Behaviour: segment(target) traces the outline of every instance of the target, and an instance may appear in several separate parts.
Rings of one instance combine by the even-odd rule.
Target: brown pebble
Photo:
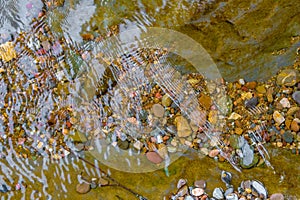
[[[200,188],[205,189],[206,187],[206,181],[204,180],[197,180],[194,182],[194,186]]]
[[[243,129],[241,128],[237,128],[236,127],[235,132],[237,135],[241,135],[243,133]]]
[[[293,120],[291,124],[291,130],[295,132],[298,132],[299,130],[299,126],[296,120]]]
[[[84,182],[80,184],[77,184],[76,188],[76,192],[80,193],[81,194],[85,194],[89,192],[91,188],[90,189],[90,184]]]
[[[257,85],[258,84],[254,81],[252,82],[245,83],[247,84],[245,86],[250,89],[255,89]]]
[[[149,152],[147,152],[146,155],[147,159],[151,162],[157,164],[161,163],[163,160],[164,159],[160,157],[158,153],[151,151]]]

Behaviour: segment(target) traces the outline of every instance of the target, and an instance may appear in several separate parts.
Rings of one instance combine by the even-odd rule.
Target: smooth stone
[[[170,133],[175,134],[177,133],[176,126],[174,125],[171,125],[167,126],[166,130]]]
[[[280,100],[280,104],[284,107],[282,108],[290,108],[290,105],[291,107],[289,100],[287,98],[283,98]]]
[[[97,184],[95,182],[91,182],[90,186],[92,190],[93,189],[97,188]]]
[[[161,144],[158,145],[158,151],[157,152],[161,158],[166,159],[167,159],[169,155],[168,154],[168,149],[166,145],[161,143]]]
[[[272,194],[270,197],[270,200],[284,200],[284,198],[283,194],[279,193],[274,193],[276,194]]]
[[[171,106],[172,102],[172,100],[168,94],[165,94],[162,98],[162,105],[166,107],[167,107]]]
[[[219,200],[224,199],[223,190],[222,188],[215,188],[213,192],[213,197]]]
[[[204,189],[200,188],[194,188],[193,190],[192,188],[191,194],[194,196],[198,197],[204,194]]]
[[[291,69],[284,69],[286,70],[282,70],[277,76],[277,80],[276,82],[278,85],[293,86],[299,81],[299,72],[297,70]]]
[[[208,157],[212,157],[212,158],[217,156],[219,154],[219,150],[218,149],[214,149],[210,151],[208,155],[210,156]]]
[[[252,97],[252,98],[245,100],[245,104],[246,108],[254,108],[258,103],[258,98],[256,97]]]
[[[151,162],[155,164],[158,164],[162,162],[163,160],[164,159],[160,157],[158,153],[154,152],[147,152],[146,155],[147,159]]]
[[[274,111],[273,116],[273,118],[278,125],[279,125],[285,121],[285,119],[278,111]]]
[[[184,200],[194,200],[194,198],[192,196],[188,195],[189,196],[185,196]]]
[[[179,116],[175,118],[175,122],[177,127],[177,131],[178,137],[187,137],[191,135],[192,133],[192,131],[187,120],[187,119],[182,116]]]
[[[250,166],[253,161],[254,156],[254,152],[253,150],[248,143],[245,143],[243,147],[242,146],[243,157],[242,161],[243,165],[248,166],[249,164]]]
[[[239,128],[235,128],[235,132],[237,135],[241,135],[243,133],[243,129],[238,127]]]
[[[299,104],[300,104],[300,91],[296,91],[292,94],[292,98]]]
[[[221,179],[226,185],[230,185],[231,183],[232,178],[232,174],[229,172],[227,172],[223,170],[221,173]]]
[[[254,190],[259,194],[260,197],[262,194],[265,199],[266,197],[267,199],[268,195],[267,191],[262,183],[258,181],[254,180],[255,181],[252,181],[251,185]]]
[[[177,194],[175,194],[179,197],[182,197],[187,194],[188,194],[188,187],[189,186],[185,185],[183,186],[179,189],[178,190]]]
[[[255,89],[257,85],[257,82],[253,81],[251,82],[247,82],[245,86],[249,89]]]
[[[233,193],[229,194],[225,196],[226,200],[238,200],[239,199],[237,194]]]
[[[288,116],[292,116],[297,113],[300,109],[300,107],[292,107],[287,111],[286,115]]]
[[[236,149],[240,148],[239,143],[239,136],[237,135],[230,135],[229,142],[230,142],[230,146],[235,149]]]
[[[234,191],[233,187],[229,187],[228,190],[227,188],[224,194],[225,197],[230,194],[234,192]]]
[[[269,87],[271,88],[268,88],[267,92],[266,96],[267,94],[267,99],[269,103],[273,102],[274,98],[273,100],[273,89],[274,91],[273,87]]]
[[[245,180],[247,181],[242,181],[241,183],[241,187],[243,190],[250,189],[251,189],[251,184],[252,184],[250,180]]]
[[[109,181],[101,177],[100,177],[98,181],[98,183],[100,186],[104,186],[109,185]]]
[[[167,146],[167,149],[169,153],[173,153],[177,152],[177,147],[171,146]]]
[[[83,143],[79,143],[75,145],[76,151],[82,151],[84,149],[85,145]]]
[[[165,111],[163,106],[159,104],[154,104],[152,107],[153,114],[157,117],[163,117],[164,115],[164,113]]]
[[[6,185],[4,184],[3,183],[1,189],[0,187],[0,192],[5,193],[9,191]]]
[[[177,189],[179,189],[183,186],[187,184],[187,180],[185,179],[179,179],[177,183]]]
[[[123,140],[125,141],[119,140],[118,140],[117,144],[119,148],[123,150],[127,150],[129,148],[129,144],[128,140]]]
[[[194,186],[200,188],[205,189],[206,187],[206,181],[204,180],[197,180],[194,182]]]
[[[143,148],[144,144],[138,140],[133,144],[133,147],[138,150],[141,150]]]
[[[199,99],[199,104],[204,107],[205,110],[209,110],[212,104],[212,101],[210,97],[204,94],[202,94]]]
[[[286,131],[283,135],[283,140],[287,143],[292,143],[293,141],[293,135],[290,131]]]
[[[242,116],[234,112],[232,112],[228,119],[231,120],[236,120],[242,117]]]
[[[264,94],[267,92],[265,87],[262,85],[256,87],[256,91],[259,93]]]
[[[295,132],[298,132],[300,127],[299,126],[297,120],[293,120],[291,124],[291,130]]]
[[[76,192],[78,192],[80,194],[85,194],[89,192],[91,188],[90,185],[90,184],[84,182],[80,184],[77,184],[76,188]]]
[[[232,104],[232,100],[228,95],[224,95],[220,98],[217,98],[216,101],[216,103],[219,107],[221,113],[226,116],[230,113],[232,112],[233,102]]]

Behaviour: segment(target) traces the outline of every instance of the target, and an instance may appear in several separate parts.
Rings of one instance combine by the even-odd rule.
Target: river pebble
[[[188,122],[186,118],[182,116],[179,116],[175,118],[175,122],[177,127],[177,131],[178,137],[187,137],[191,135],[192,133],[192,131]]]
[[[164,113],[165,111],[163,106],[159,104],[154,104],[152,107],[153,114],[157,117],[161,117],[160,118],[164,116]]]
[[[284,200],[284,197],[282,193],[274,193],[276,194],[272,194],[270,197],[270,200]]]
[[[162,162],[163,160],[164,159],[160,157],[158,153],[154,152],[150,152],[152,151],[146,153],[146,155],[147,159],[151,162],[155,164],[158,164]]]
[[[89,192],[91,188],[90,185],[90,184],[84,182],[80,184],[77,184],[76,189],[76,191],[80,194],[85,194]]]
[[[276,82],[278,85],[293,86],[299,81],[299,72],[297,70],[291,69],[284,69],[286,70],[282,70],[277,76],[277,80]]]
[[[278,111],[275,111],[273,114],[273,118],[278,125],[279,125],[285,121],[284,115],[283,117]]]
[[[222,188],[215,188],[213,192],[213,197],[219,200],[224,199],[224,195],[223,194],[224,192]]]

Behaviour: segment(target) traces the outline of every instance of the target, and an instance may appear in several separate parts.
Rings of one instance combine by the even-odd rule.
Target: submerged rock
[[[176,116],[175,122],[177,127],[177,131],[178,137],[187,137],[191,135],[192,133],[192,131],[187,120],[187,119],[182,116],[178,116],[177,118]]]
[[[276,194],[272,194],[270,197],[270,200],[284,200],[284,198],[283,194],[279,193],[274,193]]]
[[[262,194],[265,199],[269,196],[268,195],[267,190],[266,189],[262,183],[256,180],[255,180],[251,182],[251,185],[254,190],[259,194],[260,197]]]
[[[286,70],[282,70],[277,76],[277,82],[276,82],[278,85],[293,86],[299,81],[299,72],[297,70],[291,69],[284,69]]]
[[[223,195],[224,192],[222,188],[215,188],[213,192],[213,197],[219,200],[224,199],[224,193]]]
[[[147,159],[151,162],[155,164],[158,164],[162,162],[163,160],[164,159],[160,157],[158,153],[154,152],[147,152],[146,155]]]
[[[90,184],[84,182],[80,184],[77,184],[76,189],[76,191],[80,194],[85,194],[89,192],[91,188],[90,185]]]

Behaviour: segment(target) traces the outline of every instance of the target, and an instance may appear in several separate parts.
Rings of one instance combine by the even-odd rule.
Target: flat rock
[[[89,192],[91,188],[90,189],[90,184],[84,182],[80,184],[77,184],[76,188],[76,192],[78,192],[80,194],[85,194]]]
[[[182,116],[179,116],[175,118],[175,122],[177,127],[177,131],[178,137],[187,137],[191,135],[192,133],[192,131],[187,120],[187,119]]]
[[[299,72],[297,70],[291,69],[284,69],[286,70],[282,70],[277,76],[277,78],[276,82],[278,85],[293,86],[299,81]]]
[[[204,189],[200,188],[194,188],[195,189],[192,189],[191,193],[193,194],[191,195],[198,197],[204,194]]]
[[[160,157],[158,153],[154,152],[147,152],[146,155],[147,159],[151,162],[155,164],[158,164],[162,162],[163,160],[164,159]]]
[[[218,155],[219,154],[219,150],[218,149],[214,149],[210,151],[208,155],[210,156],[208,157],[214,157]]]
[[[163,106],[159,104],[154,104],[152,107],[153,114],[157,117],[163,117],[164,115],[164,113],[165,111]]]
[[[279,125],[285,121],[285,119],[278,111],[274,111],[273,116],[273,118],[278,125]]]

